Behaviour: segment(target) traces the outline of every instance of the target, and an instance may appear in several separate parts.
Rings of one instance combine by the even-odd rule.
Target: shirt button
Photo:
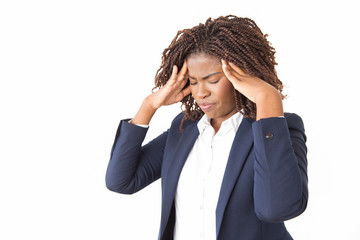
[[[265,134],[265,138],[268,140],[272,140],[274,136],[273,133],[269,132]]]

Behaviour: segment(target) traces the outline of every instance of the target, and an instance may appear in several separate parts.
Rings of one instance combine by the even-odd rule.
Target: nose
[[[202,82],[201,82],[196,85],[198,85],[197,88],[197,97],[201,99],[203,99],[210,95],[210,92],[206,85],[206,83]]]

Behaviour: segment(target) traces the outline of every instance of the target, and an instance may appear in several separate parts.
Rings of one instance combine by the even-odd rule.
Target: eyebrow
[[[202,78],[204,80],[208,79],[209,78],[214,75],[221,73],[222,72],[214,72],[216,73],[212,73]],[[188,73],[188,77],[192,79],[197,80],[193,77],[191,77]]]

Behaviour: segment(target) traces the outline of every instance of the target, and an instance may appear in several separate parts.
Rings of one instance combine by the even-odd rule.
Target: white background
[[[289,96],[284,102],[285,111],[298,113],[304,120],[308,142],[309,205],[304,214],[285,223],[294,239],[360,239],[359,150],[358,100],[359,96],[359,25],[360,19],[355,1],[187,1],[97,1],[93,0],[31,1],[8,0],[0,2],[0,226],[0,239],[156,239],[160,221],[160,185],[158,181],[135,195],[127,196],[108,191],[105,186],[105,172],[116,129],[120,119],[133,116],[145,96],[150,93],[163,49],[168,46],[178,30],[192,27],[208,18],[231,14],[254,19],[276,48],[279,77],[286,86],[284,93]],[[180,108],[176,105],[159,110],[152,121],[147,140],[165,131]]]

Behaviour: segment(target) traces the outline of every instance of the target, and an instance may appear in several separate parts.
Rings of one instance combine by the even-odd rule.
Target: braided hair
[[[169,47],[164,50],[162,56],[162,62],[160,67],[156,72],[154,89],[163,87],[170,77],[172,72],[173,65],[177,65],[180,69],[188,55],[195,53],[204,53],[233,63],[239,67],[248,74],[258,77],[271,85],[277,89],[283,98],[282,92],[283,86],[282,82],[278,79],[275,67],[277,64],[275,60],[275,50],[267,39],[267,34],[264,35],[254,21],[248,18],[242,18],[231,15],[214,19],[208,18],[205,24],[200,23],[199,25],[189,29],[180,30],[172,41]],[[256,119],[256,105],[242,94],[234,89],[235,98],[237,110],[243,114],[246,118]],[[192,93],[182,99],[182,108],[185,114],[183,120],[188,119],[193,121],[200,118],[204,114],[193,98]]]

